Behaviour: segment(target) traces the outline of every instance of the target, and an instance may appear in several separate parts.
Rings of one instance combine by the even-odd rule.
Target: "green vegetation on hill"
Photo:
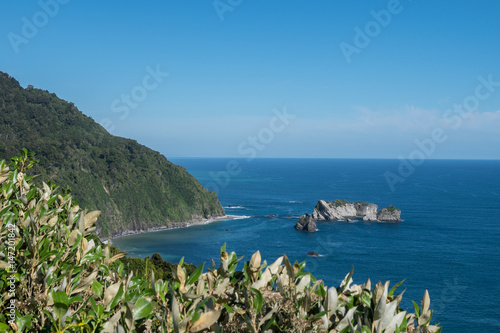
[[[205,273],[204,264],[191,271],[182,263],[173,267],[171,278],[159,279],[147,263],[139,275],[131,266],[120,262],[125,253],[114,252],[93,234],[100,211],[82,211],[70,196],[44,183],[38,189],[26,173],[33,163],[25,151],[23,156],[14,159],[11,170],[4,161],[0,161],[0,238],[0,319],[0,332],[255,332],[294,332],[435,333],[442,331],[440,327],[431,323],[430,297],[426,290],[420,305],[414,303],[414,314],[399,307],[404,293],[394,294],[401,282],[389,289],[389,282],[372,284],[369,278],[363,285],[353,284],[353,269],[337,287],[328,287],[305,271],[305,263],[291,263],[285,254],[271,264],[262,260],[259,250],[248,261],[242,262],[234,252],[228,253],[225,245],[221,248],[219,268],[213,261]],[[160,258],[152,258],[161,266]]]
[[[74,105],[58,98],[55,94],[29,86],[24,90],[15,79],[0,71],[0,159],[7,159],[18,154],[19,149],[24,148],[36,152],[40,162],[34,169],[35,173],[41,175],[41,179],[67,185],[71,188],[72,193],[82,206],[92,209],[101,209],[103,213],[98,225],[99,236],[115,235],[127,230],[141,230],[173,223],[224,215],[224,210],[218,201],[216,193],[207,190],[183,168],[168,161],[163,155],[144,146],[133,140],[111,135],[101,126],[78,110]]]

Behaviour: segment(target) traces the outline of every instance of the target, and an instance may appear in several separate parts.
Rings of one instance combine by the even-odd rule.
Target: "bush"
[[[372,289],[370,279],[362,285],[352,284],[352,270],[338,287],[328,287],[305,271],[305,263],[291,263],[285,254],[269,266],[257,252],[237,271],[238,265],[242,258],[222,247],[219,267],[212,259],[210,268],[205,272],[203,264],[190,273],[182,261],[172,268],[172,282],[156,279],[153,268],[142,267],[149,277],[134,275],[133,270],[120,261],[126,255],[100,242],[94,233],[99,211],[87,212],[74,203],[70,194],[61,193],[52,185],[43,184],[42,189],[32,185],[33,177],[26,176],[26,172],[33,164],[32,156],[24,150],[21,157],[14,158],[12,171],[7,167],[4,160],[0,162],[0,205],[1,234],[0,253],[4,254],[0,262],[0,331],[17,332],[237,332],[304,332],[308,331],[353,332],[440,332],[440,327],[429,324],[433,313],[429,308],[430,299],[426,290],[420,307],[415,304],[415,314],[406,313],[399,306],[403,294],[393,295],[400,282],[389,290],[389,282],[376,284]],[[154,256],[149,261],[161,266],[161,258]]]

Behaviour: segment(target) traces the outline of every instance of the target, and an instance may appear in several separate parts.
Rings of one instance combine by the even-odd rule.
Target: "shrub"
[[[349,202],[343,199],[336,199],[334,202],[335,207],[346,206],[344,205],[349,204]]]
[[[398,211],[400,210],[392,205],[390,205],[384,209],[386,209],[386,210],[392,213],[393,212]]]

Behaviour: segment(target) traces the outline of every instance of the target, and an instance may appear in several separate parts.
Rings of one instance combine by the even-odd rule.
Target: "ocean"
[[[220,247],[226,242],[228,251],[234,251],[246,260],[258,249],[269,264],[284,253],[293,261],[307,261],[306,269],[329,286],[338,286],[347,273],[354,267],[354,283],[363,284],[368,277],[373,282],[391,280],[391,286],[400,281],[406,280],[398,290],[407,289],[400,306],[413,312],[412,299],[419,304],[426,289],[429,290],[434,315],[432,322],[441,324],[444,332],[500,332],[500,165],[500,161],[427,160],[421,165],[399,174],[400,160],[347,159],[234,159],[184,158],[170,160],[184,167],[206,187],[218,191],[219,199],[228,215],[236,215],[240,218],[187,228],[133,235],[113,240],[113,244],[133,256],[146,257],[158,252],[165,260],[177,262],[184,256],[185,261],[198,265],[213,258],[218,263]],[[391,204],[402,210],[402,223],[353,222],[319,222],[317,233],[300,232],[292,228],[301,214],[311,213],[319,199],[332,201],[338,199],[375,203],[381,208]],[[388,172],[401,178],[391,187],[386,178]],[[311,257],[306,254],[310,251],[318,252],[322,257]]]

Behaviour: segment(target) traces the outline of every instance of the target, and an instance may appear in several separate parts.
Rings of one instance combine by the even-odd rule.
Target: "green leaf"
[[[100,298],[102,297],[103,289],[104,288],[103,285],[96,280],[95,279],[92,283],[92,288],[95,294]]]
[[[134,310],[132,310],[134,319],[137,320],[141,319],[146,317],[153,311],[154,307],[150,301],[149,301],[145,298],[141,298],[136,302]]]
[[[69,301],[68,297],[66,293],[61,291],[57,291],[59,292],[53,293],[53,297],[54,303],[62,303],[66,305],[69,305]]]
[[[100,261],[101,260],[104,258],[103,256],[95,253],[87,253],[86,255],[82,257],[81,262],[82,264],[88,262]]]
[[[97,305],[94,299],[92,298],[94,297],[90,297],[90,303],[92,311],[94,312],[97,317],[98,315],[98,310]]]
[[[11,329],[10,328],[10,327],[4,323],[0,322],[0,332],[6,332]]]
[[[189,278],[186,283],[187,285],[191,285],[195,283],[199,278],[203,272],[204,264],[203,262],[202,264],[195,269]]]
[[[270,330],[268,329],[273,325],[277,327],[278,328],[279,328],[278,324],[276,322],[275,318],[271,318],[268,322],[264,328],[264,331]]]
[[[228,312],[229,313],[231,314],[235,312],[234,311],[231,307],[224,303],[223,304],[223,305]]]
[[[261,312],[263,304],[263,296],[261,292],[257,289],[253,288],[251,288],[252,291],[257,294],[254,300],[253,306],[256,310],[258,315]]]
[[[318,288],[315,292],[317,295],[324,299],[326,296],[327,292],[324,287],[323,283],[321,283],[318,287]]]
[[[25,316],[20,318],[16,320],[16,323],[18,327],[18,332],[23,332],[26,330],[30,330],[32,323],[32,315],[27,315]],[[0,329],[1,331],[1,327]]]
[[[109,305],[109,309],[112,309],[119,303],[123,296],[123,285],[124,284],[120,283],[119,288],[116,295],[113,299]]]
[[[368,293],[363,293],[360,298],[362,302],[365,306],[369,308],[371,305],[371,299],[370,295],[366,294]]]
[[[63,319],[61,318],[66,314],[68,310],[68,306],[66,304],[62,303],[55,303],[54,306],[54,311],[56,315],[59,319]]]
[[[388,297],[392,297],[393,294],[396,289],[404,283],[406,279],[405,279],[401,281],[391,288],[388,294]]]
[[[97,312],[99,317],[101,317],[104,313],[105,310],[103,305],[99,304],[98,307],[98,312]]]
[[[69,299],[67,304],[69,305],[74,303],[77,302],[84,302],[83,298],[76,296],[74,296]]]
[[[417,318],[417,320],[420,315],[419,308],[418,304],[414,301],[412,301],[413,305],[414,305],[415,313],[415,314]]]

